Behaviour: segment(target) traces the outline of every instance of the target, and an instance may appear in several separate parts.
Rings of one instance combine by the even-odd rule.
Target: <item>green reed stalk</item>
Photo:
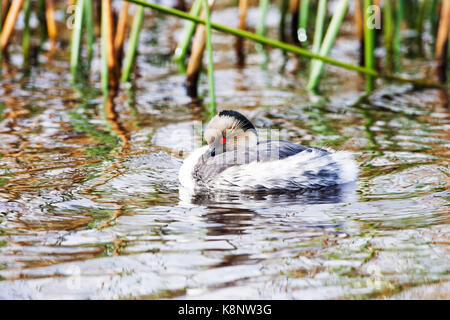
[[[301,0],[301,2],[299,6],[299,15],[298,28],[300,29],[304,29],[306,35],[307,26],[308,22],[309,10],[309,4],[310,6],[309,0]]]
[[[365,67],[374,71],[375,67],[375,57],[374,53],[375,49],[375,29],[373,26],[369,26],[369,18],[370,20],[369,11],[369,7],[373,5],[373,0],[364,0],[364,37]],[[366,92],[372,92],[375,87],[375,78],[370,75],[366,75]]]
[[[279,39],[284,42],[286,39],[285,31],[286,27],[286,18],[289,7],[289,0],[281,0],[279,7],[280,13],[281,14],[279,26]]]
[[[384,42],[386,50],[386,64],[387,68],[391,71],[395,69],[394,65],[393,54],[393,45],[395,29],[394,13],[393,11],[392,0],[386,0],[382,3],[384,4],[383,9],[383,30]]]
[[[211,36],[212,31],[210,17],[210,10],[208,0],[203,0],[203,4],[205,11],[206,40],[206,44],[208,63],[208,76],[209,88],[210,106],[210,110],[209,110],[212,115],[216,113],[215,91],[214,74],[213,54],[212,39],[212,34]]]
[[[131,75],[132,70],[136,55],[140,31],[141,30],[144,18],[144,6],[139,6],[135,9],[137,10],[134,16],[133,21],[132,27],[130,33],[130,37],[128,41],[127,50],[124,61],[121,78],[121,82],[126,82],[130,81]]]
[[[394,34],[394,18],[392,4],[392,0],[384,0],[383,5],[384,3],[383,22],[384,43],[387,51],[390,52],[392,51],[393,42]]]
[[[292,45],[258,35],[247,31],[229,27],[211,22],[211,27],[216,30],[236,36],[244,37],[258,43],[274,47],[285,51],[290,52],[313,59],[317,59],[329,64],[375,77],[415,84],[415,85],[425,87],[446,87],[441,84],[424,80],[410,79],[395,75],[389,74],[384,74],[380,73],[375,70],[347,63],[333,59],[327,56],[320,55],[294,45]],[[189,14],[179,10],[164,7],[154,3],[148,3],[142,0],[126,0],[126,1],[141,5],[161,12],[181,18],[193,21],[197,23],[205,24],[206,21],[198,17],[191,16]]]
[[[403,0],[397,0],[396,2],[395,19],[394,32],[393,51],[393,55],[395,66],[395,71],[399,71],[401,65],[400,60],[401,43],[402,41],[401,34],[401,30],[404,14],[404,5]]]
[[[108,66],[106,42],[106,27],[107,19],[106,15],[108,14],[102,4],[101,13],[101,86],[104,97],[108,94],[109,84]]]
[[[447,41],[448,45],[447,52],[448,59],[450,62],[450,33],[449,31],[448,43]]]
[[[407,0],[406,3],[407,4],[403,9],[405,14],[404,17],[406,22],[409,29],[414,30],[414,29],[416,25],[416,19],[415,21],[416,14],[419,10],[418,9],[418,1],[416,0]]]
[[[173,59],[180,62],[184,60],[190,44],[194,31],[195,31],[196,23],[188,20],[185,24],[181,38],[180,42],[179,42],[174,55]],[[202,5],[202,0],[195,0],[189,13],[190,15],[198,17],[200,13]]]
[[[85,10],[84,11],[85,0],[77,0],[74,19],[74,25],[72,33],[71,46],[71,60],[70,65],[72,80],[74,83],[77,79],[79,67],[81,48],[82,33],[84,16]]]
[[[39,32],[40,42],[41,44],[45,42],[48,36],[47,30],[46,17],[45,6],[46,8],[45,0],[38,0],[37,7],[37,15],[39,22]]]
[[[422,0],[422,1],[419,6],[419,10],[416,25],[416,30],[421,33],[423,32],[423,31],[425,16],[429,11],[429,7],[431,4],[432,3],[428,0]]]
[[[268,10],[270,4],[270,0],[260,0],[259,3],[259,19],[257,23],[256,30],[256,34],[260,35],[261,36],[265,36],[266,34],[266,21]]]
[[[315,28],[313,43],[312,52],[319,55],[320,48],[322,43],[324,27],[325,27],[325,23],[327,4],[327,0],[319,0],[317,11],[317,14]],[[318,86],[319,77],[313,75],[318,73],[317,68],[320,68],[319,61],[314,59],[311,63],[311,66],[309,82],[311,84],[311,88],[314,88]]]
[[[325,26],[325,22],[327,5],[327,0],[319,0],[317,11],[316,23],[312,50],[313,53],[319,53],[322,42],[323,35],[323,31]]]
[[[320,47],[319,54],[322,56],[328,56],[335,41],[349,4],[349,0],[340,0],[337,5],[334,13],[324,38],[323,42]],[[323,71],[324,67],[324,61],[317,61],[312,67],[311,71],[308,85],[308,89],[313,91],[317,90]]]
[[[264,37],[266,34],[266,20],[269,7],[270,3],[270,0],[259,0],[259,17],[256,28],[256,34]],[[263,53],[265,57],[265,60],[262,65],[262,68],[265,69],[269,60],[269,56],[268,52],[264,48],[262,44],[258,43],[257,42],[256,48],[258,51]]]
[[[88,59],[88,71],[90,68],[91,61],[93,57],[94,33],[93,14],[93,5],[92,0],[84,0],[84,17],[86,33],[87,49]]]
[[[438,0],[432,0],[432,1],[429,7],[428,6],[428,11],[426,15],[428,18],[430,26],[430,34],[433,35],[433,42],[431,46],[433,49],[435,46],[435,37],[437,34],[437,6]]]
[[[418,15],[416,25],[417,37],[417,41],[418,49],[421,54],[423,53],[423,45],[422,36],[424,28],[424,26],[425,16],[428,11],[428,8],[430,4],[429,0],[422,0],[422,1],[419,6],[418,11]]]
[[[30,0],[25,0],[23,5],[24,17],[24,27],[22,41],[23,64],[23,69],[27,70],[29,68],[30,64],[30,50],[31,34],[30,23],[31,9]]]

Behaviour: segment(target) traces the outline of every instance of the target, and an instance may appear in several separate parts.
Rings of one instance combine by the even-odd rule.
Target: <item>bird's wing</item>
[[[288,157],[299,153],[304,151],[308,149],[308,147],[302,146],[289,141],[281,140],[266,140],[258,144],[258,161],[263,162],[283,159]]]
[[[199,163],[194,167],[193,176],[201,185],[207,185],[218,175],[225,170],[231,167],[247,164],[255,161],[260,162],[264,162],[278,160],[286,158],[304,151],[312,148],[310,148],[293,143],[289,141],[281,140],[268,140],[261,142],[255,147],[241,148],[231,151],[229,151],[212,156],[205,154],[205,156],[199,159]],[[322,151],[326,153],[324,150],[318,149]]]

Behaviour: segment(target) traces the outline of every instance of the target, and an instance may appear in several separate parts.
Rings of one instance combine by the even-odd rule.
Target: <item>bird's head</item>
[[[237,111],[229,110],[223,110],[211,119],[205,130],[204,137],[210,147],[211,157],[224,152],[235,150],[238,148],[244,147],[244,148],[253,146],[257,144],[258,139],[255,127],[253,125],[247,118]]]

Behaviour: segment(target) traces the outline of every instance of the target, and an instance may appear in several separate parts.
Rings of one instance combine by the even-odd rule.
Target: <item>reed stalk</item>
[[[423,54],[423,44],[422,35],[424,30],[424,26],[425,16],[428,10],[429,4],[430,6],[430,1],[428,0],[422,0],[422,1],[419,6],[418,15],[416,24],[417,38],[417,43],[418,51],[419,51],[422,56]]]
[[[78,74],[80,58],[81,49],[82,31],[84,17],[85,11],[84,7],[86,4],[86,0],[77,0],[76,4],[74,20],[74,27],[72,32],[71,47],[71,59],[70,66],[72,78],[72,82],[76,82]]]
[[[261,44],[271,46],[285,51],[290,52],[313,59],[317,59],[329,64],[339,67],[358,72],[378,78],[382,78],[395,81],[411,83],[417,86],[426,87],[444,87],[440,84],[425,80],[409,79],[396,75],[379,73],[375,70],[347,63],[318,54],[312,52],[302,48],[258,35],[250,32],[229,27],[211,22],[211,27],[216,30],[236,36],[241,36]],[[205,24],[206,22],[201,18],[192,16],[187,13],[175,9],[169,8],[153,3],[148,3],[142,0],[125,0],[133,3],[141,5],[145,7],[153,9],[163,13],[175,16],[195,22],[199,24]]]
[[[87,50],[88,70],[89,70],[93,55],[94,33],[93,12],[93,5],[92,0],[84,0],[84,11],[86,35],[87,46]]]
[[[39,32],[40,44],[44,43],[46,40],[48,36],[46,22],[46,15],[45,11],[46,3],[45,5],[46,0],[38,0],[37,5],[37,16],[39,23]]]
[[[299,6],[299,4],[300,0],[289,0],[289,13],[294,14],[298,14]],[[297,20],[297,24],[298,26],[298,22]]]
[[[317,11],[317,15],[316,20],[314,37],[313,41],[312,52],[316,54],[319,54],[320,48],[322,43],[324,27],[325,27],[325,23],[327,4],[327,0],[319,0]],[[313,59],[312,64],[314,64],[318,61]]]
[[[8,5],[8,0],[0,0],[0,23],[2,23],[3,19],[4,21],[4,15],[7,9]],[[1,31],[1,28],[0,29]],[[1,25],[0,26],[1,27]]]
[[[319,54],[322,56],[328,56],[335,41],[349,4],[349,0],[339,0],[334,13],[327,30],[323,42],[320,47]],[[312,66],[308,85],[308,89],[312,91],[316,91],[318,87],[321,77],[323,73],[324,65],[324,61],[316,61]]]
[[[93,0],[93,13],[95,24],[95,30],[96,30],[98,34],[101,34],[101,28],[102,6],[102,2],[98,0]]]
[[[450,26],[450,0],[442,0],[440,19],[437,37],[436,41],[435,56],[438,58],[445,54],[446,44],[448,37]]]
[[[46,15],[47,29],[50,40],[51,45],[50,52],[52,52],[55,50],[56,46],[57,32],[57,28],[55,19],[54,14],[54,1],[52,0],[46,0]]]
[[[292,41],[293,43],[298,44],[300,43],[298,38],[298,34],[299,14],[300,0],[289,0],[289,5],[288,12],[290,13],[291,17],[290,26],[290,30]]]
[[[117,67],[120,71],[120,66],[122,61],[123,51],[123,47],[127,29],[128,12],[129,8],[129,2],[123,2],[119,15],[117,26],[117,30],[115,34],[114,43],[114,53]]]
[[[445,83],[447,79],[446,71],[448,63],[448,57],[450,56],[448,53],[449,49],[450,11],[450,0],[442,0],[440,20],[436,42],[435,56],[437,63],[437,72],[438,78],[440,82]]]
[[[418,8],[418,0],[406,0],[404,8],[403,7],[404,13],[404,18],[408,28],[412,30],[416,27],[416,22],[415,18],[417,15],[415,14],[419,11]]]
[[[0,0],[0,30],[2,30],[3,26],[3,12],[4,4],[3,6],[4,1],[2,0]],[[0,50],[0,78],[2,77],[2,73],[3,55],[3,50]]]
[[[432,0],[430,5],[429,5],[427,14],[425,15],[429,18],[428,19],[430,26],[430,33],[435,36],[437,34],[437,8],[438,0]],[[433,39],[434,43],[433,44],[433,48],[435,45],[435,37]]]
[[[449,32],[449,36],[447,40],[447,58],[449,62],[450,60],[450,47],[449,49],[450,43],[450,34]]]
[[[384,3],[383,10],[383,25],[384,43],[386,50],[388,54],[388,57],[392,58],[393,45],[394,35],[395,28],[394,27],[395,22],[394,21],[394,15],[392,3],[392,0],[384,0],[383,5]]]
[[[104,42],[105,48],[106,60],[108,72],[108,81],[109,89],[116,90],[118,85],[117,80],[117,76],[116,63],[114,47],[114,34],[115,34],[113,22],[113,15],[112,0],[102,0],[102,23]]]
[[[209,88],[210,108],[209,110],[211,115],[215,115],[216,111],[215,92],[214,73],[213,54],[212,39],[211,35],[212,31],[210,17],[210,10],[208,0],[203,0],[203,6],[205,10],[206,43],[206,47],[208,55],[208,78]]]
[[[355,0],[354,3],[354,19],[356,27],[356,35],[359,41],[359,65],[362,66],[364,65],[364,20],[362,7],[361,2],[363,0]]]
[[[396,3],[395,18],[393,47],[393,52],[394,66],[395,70],[393,71],[399,71],[401,65],[400,62],[400,55],[402,39],[401,36],[402,24],[404,16],[404,5],[403,0],[397,0]]]
[[[11,35],[16,23],[17,18],[24,2],[24,0],[16,0],[11,3],[11,4],[6,17],[3,27],[1,31],[0,39],[0,43],[1,51],[4,53],[6,50]]]
[[[246,26],[246,19],[248,7],[248,0],[239,0],[239,18],[238,29],[243,30],[245,30]],[[245,61],[244,42],[244,38],[240,37],[237,37],[235,46],[237,58],[237,62],[238,66],[242,67],[244,65]]]
[[[102,0],[101,19],[101,84],[103,95],[107,97],[109,87],[108,78],[109,78],[108,65],[106,36],[107,30],[107,22],[106,11],[104,8],[104,4],[105,0]]]
[[[194,34],[196,23],[191,21],[187,21],[184,26],[181,38],[175,51],[174,58],[172,58],[176,61],[183,62],[186,56],[189,46],[191,42],[192,35]],[[202,0],[195,0],[190,11],[190,15],[197,17],[200,13],[202,5]]]
[[[279,7],[281,18],[280,16],[279,31],[279,40],[283,42],[287,41],[286,40],[286,36],[285,32],[286,26],[286,17],[289,7],[289,0],[281,0]]]
[[[268,10],[270,4],[270,0],[259,0],[259,13],[260,13],[256,28],[256,34],[260,35],[261,36],[265,36],[266,34],[266,21]]]
[[[309,10],[310,4],[309,0],[301,0],[301,2],[299,6],[299,10],[298,33],[298,41],[303,42],[307,41],[307,29],[309,14]],[[301,33],[304,33],[305,37],[306,38],[301,38]],[[304,39],[304,41],[301,40]]]
[[[130,79],[132,70],[136,55],[137,50],[140,31],[141,30],[144,18],[144,6],[137,6],[133,20],[132,28],[131,28],[129,40],[128,41],[127,50],[124,61],[121,78],[122,82],[128,82]]]
[[[270,3],[270,0],[259,0],[259,17],[256,28],[256,34],[263,37],[266,35],[266,20],[269,7]],[[269,56],[267,52],[264,48],[260,43],[256,43],[256,49],[259,51],[264,53],[265,57],[265,63],[263,63],[263,67],[266,65],[269,59]]]
[[[24,15],[24,27],[22,41],[23,64],[23,70],[28,70],[30,65],[30,50],[31,34],[30,23],[31,9],[30,0],[25,0],[23,7]]]
[[[375,57],[374,53],[375,49],[375,29],[373,26],[369,26],[369,18],[370,20],[369,11],[369,7],[373,5],[373,0],[364,0],[364,37],[365,67],[374,71],[375,67]],[[370,75],[366,75],[366,92],[372,92],[375,87],[375,78]]]
[[[191,97],[197,97],[198,81],[199,76],[202,63],[202,58],[206,43],[206,35],[205,26],[202,24],[198,24],[196,28],[192,45],[191,52],[188,62],[186,73],[186,83],[187,95]],[[203,19],[205,16],[205,9],[203,9],[200,15]]]

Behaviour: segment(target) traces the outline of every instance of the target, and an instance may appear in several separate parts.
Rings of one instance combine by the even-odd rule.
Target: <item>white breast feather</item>
[[[180,169],[179,174],[179,180],[182,186],[188,189],[194,190],[195,186],[195,182],[192,175],[193,170],[199,159],[206,151],[208,148],[208,146],[204,146],[197,149],[192,152],[184,161]]]

